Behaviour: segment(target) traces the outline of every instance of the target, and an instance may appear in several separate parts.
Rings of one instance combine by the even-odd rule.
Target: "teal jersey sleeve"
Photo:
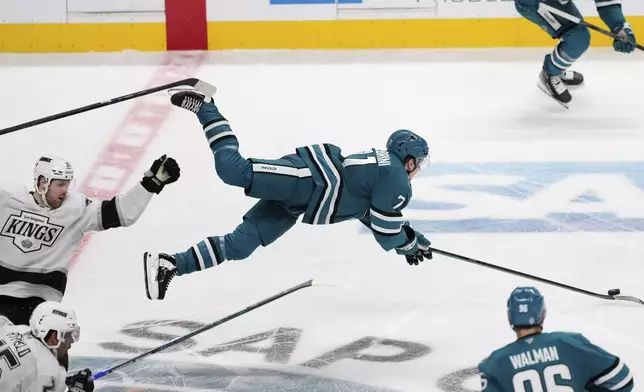
[[[592,343],[585,337],[581,334],[568,334],[566,341],[578,352],[579,358],[583,358],[583,367],[588,373],[589,380],[586,387],[589,392],[602,392],[607,391],[628,392],[633,389],[634,381],[632,373],[626,363],[620,358],[608,352],[604,349]]]
[[[600,17],[605,24],[613,31],[621,26],[626,22],[624,14],[622,9],[620,0],[594,0]]]
[[[408,242],[408,238],[402,227],[405,222],[402,211],[407,205],[411,197],[411,189],[406,172],[394,166],[379,167],[380,171],[378,179],[372,192],[371,202],[371,206],[367,215],[361,219],[362,223],[369,227],[377,241],[384,250],[388,251],[401,246]]]

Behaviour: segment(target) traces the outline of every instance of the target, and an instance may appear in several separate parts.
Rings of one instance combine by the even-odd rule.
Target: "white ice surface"
[[[623,293],[644,297],[641,229],[619,219],[644,218],[642,187],[634,186],[619,169],[628,162],[639,167],[644,149],[642,104],[644,58],[639,52],[627,57],[604,49],[593,49],[574,67],[585,74],[586,85],[572,89],[574,102],[567,111],[548,98],[534,84],[547,48],[526,50],[311,52],[212,52],[195,76],[217,85],[219,106],[239,138],[242,153],[249,157],[276,158],[292,152],[296,146],[320,142],[333,142],[348,152],[383,146],[388,135],[397,128],[410,128],[426,137],[432,149],[432,166],[416,181],[414,198],[419,201],[468,204],[467,211],[409,209],[409,218],[445,221],[466,218],[491,218],[489,225],[504,225],[503,219],[529,217],[547,220],[547,212],[616,212],[619,218],[602,222],[605,231],[583,231],[570,224],[559,232],[511,232],[500,226],[488,231],[426,232],[435,247],[602,293],[619,286]],[[141,256],[144,251],[181,252],[207,236],[231,232],[254,201],[243,196],[244,191],[224,185],[216,176],[210,151],[193,114],[168,106],[171,114],[127,184],[132,185],[153,159],[166,152],[180,162],[183,177],[157,197],[135,226],[94,235],[71,272],[65,301],[76,308],[82,323],[82,340],[73,348],[72,355],[127,358],[134,355],[101,348],[100,343],[113,342],[152,348],[162,341],[130,337],[118,331],[126,325],[147,320],[181,320],[209,323],[310,278],[323,285],[306,289],[199,335],[192,349],[157,354],[149,359],[210,363],[234,369],[275,369],[315,377],[323,377],[404,391],[440,391],[437,381],[447,374],[472,367],[493,350],[513,340],[505,315],[506,296],[518,285],[538,285],[549,307],[546,329],[578,331],[626,360],[637,378],[644,370],[643,306],[599,300],[441,256],[412,268],[398,255],[383,252],[357,221],[319,228],[299,224],[270,247],[261,248],[246,261],[229,262],[205,272],[175,278],[165,301],[151,302],[145,297]],[[0,55],[0,128],[144,88],[164,54]],[[2,180],[30,183],[33,161],[43,152],[54,152],[73,161],[80,182],[132,104],[124,103],[0,137]],[[486,183],[512,190],[518,178],[484,170],[493,162],[511,163],[584,162],[617,166],[617,173],[609,177],[587,172],[565,184],[529,179],[541,193],[514,198],[477,191],[446,192],[440,185]],[[373,337],[420,343],[432,350],[421,358],[393,363],[347,358],[316,369],[300,364],[365,337]],[[230,351],[208,356],[196,354],[201,350],[280,327],[302,330],[288,363],[268,363],[263,354]],[[605,200],[580,207],[567,203],[572,195],[583,193],[588,187]],[[386,356],[398,354],[395,347],[375,344],[363,353]],[[458,177],[431,174],[456,165],[474,172]],[[188,330],[160,325],[153,331],[181,335]],[[138,364],[121,369],[135,378]],[[471,379],[464,385],[476,391],[477,383]],[[132,380],[129,386],[149,390]],[[104,388],[118,384],[96,382]]]

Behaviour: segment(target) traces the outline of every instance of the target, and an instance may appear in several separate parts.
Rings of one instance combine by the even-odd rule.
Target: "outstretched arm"
[[[175,159],[163,156],[154,161],[150,169],[146,171],[143,178],[127,191],[116,196],[109,200],[93,200],[89,198],[85,198],[85,206],[81,220],[82,232],[107,230],[113,228],[132,226],[138,220],[148,205],[153,195],[160,193],[164,186],[177,181],[180,175],[180,169]]]

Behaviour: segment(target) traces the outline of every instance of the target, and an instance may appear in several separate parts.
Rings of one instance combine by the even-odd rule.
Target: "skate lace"
[[[172,269],[162,266],[160,266],[158,271],[158,275],[157,280],[164,289],[166,291],[171,281],[174,277],[176,274],[176,269]]]
[[[554,76],[550,78],[550,83],[553,88],[558,95],[563,94],[566,90],[566,88],[563,82],[560,77],[556,76]]]
[[[172,270],[174,271],[168,271],[169,275],[164,281],[164,291],[167,291],[168,288],[170,283],[172,280],[176,275],[176,270]]]
[[[181,105],[181,107],[196,113],[199,109],[201,105],[201,101],[191,97],[185,97]]]

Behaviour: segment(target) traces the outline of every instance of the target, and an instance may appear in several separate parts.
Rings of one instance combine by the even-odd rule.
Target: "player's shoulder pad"
[[[67,198],[64,205],[66,209],[73,210],[78,210],[82,211],[89,205],[93,202],[93,201],[82,193],[77,191],[68,193]]]
[[[507,357],[506,353],[506,349],[514,344],[516,342],[511,342],[502,347],[499,348],[490,353],[490,354],[479,363],[478,367],[480,372],[489,372],[495,365],[498,361],[503,359]]]
[[[22,184],[17,183],[13,182],[4,182],[0,184],[0,192],[17,197],[22,197],[29,194],[29,192],[33,190],[33,188],[29,188]]]
[[[561,331],[557,331],[553,332],[549,332],[550,338],[555,338],[569,344],[578,345],[585,345],[590,343],[588,339],[582,334],[577,332]]]
[[[499,352],[503,349],[497,349],[489,354],[489,355],[480,361],[477,367],[480,372],[485,373],[490,373],[491,369],[493,368],[496,361],[497,361],[498,356]]]
[[[405,192],[409,194],[411,193],[411,186],[408,174],[401,162],[394,158],[389,162],[382,159],[378,160],[378,181],[384,186],[391,188],[393,192]]]
[[[477,366],[478,371],[483,374],[488,375],[492,373],[492,370],[491,370],[494,366],[494,359],[491,353],[490,355],[480,361]]]

